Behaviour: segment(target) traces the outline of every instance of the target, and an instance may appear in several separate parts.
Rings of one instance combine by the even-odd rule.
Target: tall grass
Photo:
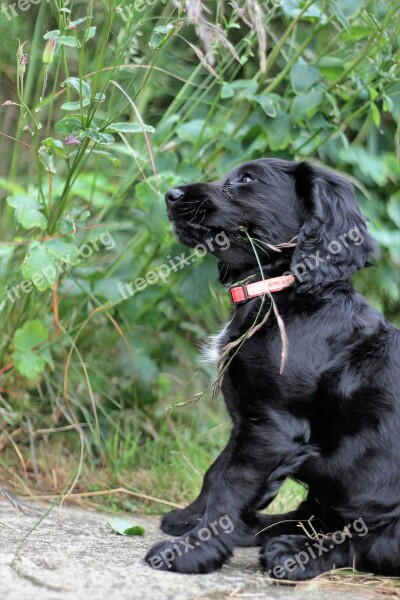
[[[3,326],[0,347],[1,397],[0,463],[3,479],[19,489],[54,492],[93,489],[94,479],[119,488],[125,480],[138,492],[178,498],[178,488],[189,498],[199,486],[199,477],[224,441],[212,415],[220,410],[205,396],[196,404],[197,395],[208,386],[210,374],[196,359],[196,342],[217,329],[228,314],[227,301],[217,286],[214,261],[207,257],[132,296],[123,297],[118,286],[142,278],[157,267],[181,255],[183,250],[174,239],[164,213],[163,194],[172,185],[220,176],[237,163],[264,155],[323,161],[359,180],[358,195],[384,251],[382,266],[371,275],[362,275],[358,283],[388,315],[395,318],[400,298],[395,278],[398,257],[395,246],[398,221],[398,72],[396,30],[399,18],[396,2],[352,2],[348,9],[332,1],[210,3],[158,2],[138,11],[130,2],[44,2],[13,19],[4,30],[0,59],[3,68],[1,120],[2,153],[1,176],[0,310]],[[63,265],[62,271],[40,282],[42,268]],[[177,403],[186,405],[167,418],[162,410]],[[202,444],[208,427],[219,435]]]

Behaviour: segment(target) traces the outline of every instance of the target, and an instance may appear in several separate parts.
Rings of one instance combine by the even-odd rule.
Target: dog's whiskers
[[[204,199],[200,204],[198,207],[196,212],[194,216],[189,222],[189,224],[193,222],[196,219],[197,215],[202,207],[206,201],[206,199]],[[205,215],[205,211],[204,213],[203,220],[204,220]]]

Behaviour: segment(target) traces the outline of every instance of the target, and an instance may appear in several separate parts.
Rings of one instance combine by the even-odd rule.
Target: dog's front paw
[[[175,509],[166,514],[162,518],[160,527],[163,532],[169,535],[179,537],[195,528],[198,524],[202,517],[202,516],[190,510],[190,506],[184,509]]]
[[[267,541],[261,549],[260,554],[260,561],[262,566],[270,577],[277,579],[293,580],[298,581],[305,580],[313,577],[318,574],[313,567],[313,558],[305,549],[304,545],[308,538],[301,535],[281,535]]]
[[[221,539],[211,539],[207,541],[202,541],[192,534],[183,538],[179,538],[175,540],[164,540],[154,545],[148,552],[145,559],[150,566],[156,569],[175,572],[196,574],[205,573],[221,568],[226,559],[231,555],[231,551],[227,545],[223,543]]]

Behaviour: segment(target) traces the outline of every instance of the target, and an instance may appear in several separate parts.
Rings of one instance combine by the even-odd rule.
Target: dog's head
[[[358,269],[370,264],[371,257],[377,254],[376,244],[367,232],[364,218],[358,208],[352,187],[346,180],[336,174],[304,162],[298,163],[275,159],[260,159],[246,163],[234,170],[223,180],[210,183],[197,183],[176,187],[166,194],[167,211],[175,232],[180,241],[192,247],[202,244],[226,266],[236,270],[256,268],[259,260],[265,266],[279,264],[281,269],[290,269],[297,278],[297,291],[303,293],[313,293],[318,286],[349,278]],[[225,240],[224,244],[212,243],[218,234]],[[289,244],[295,240],[295,246]]]

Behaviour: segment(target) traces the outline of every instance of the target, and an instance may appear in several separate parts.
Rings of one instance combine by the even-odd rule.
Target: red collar
[[[243,284],[229,288],[230,299],[232,304],[236,304],[243,303],[255,297],[270,293],[279,291],[291,286],[294,283],[295,279],[293,275],[285,275],[280,277],[276,277],[248,284]]]

